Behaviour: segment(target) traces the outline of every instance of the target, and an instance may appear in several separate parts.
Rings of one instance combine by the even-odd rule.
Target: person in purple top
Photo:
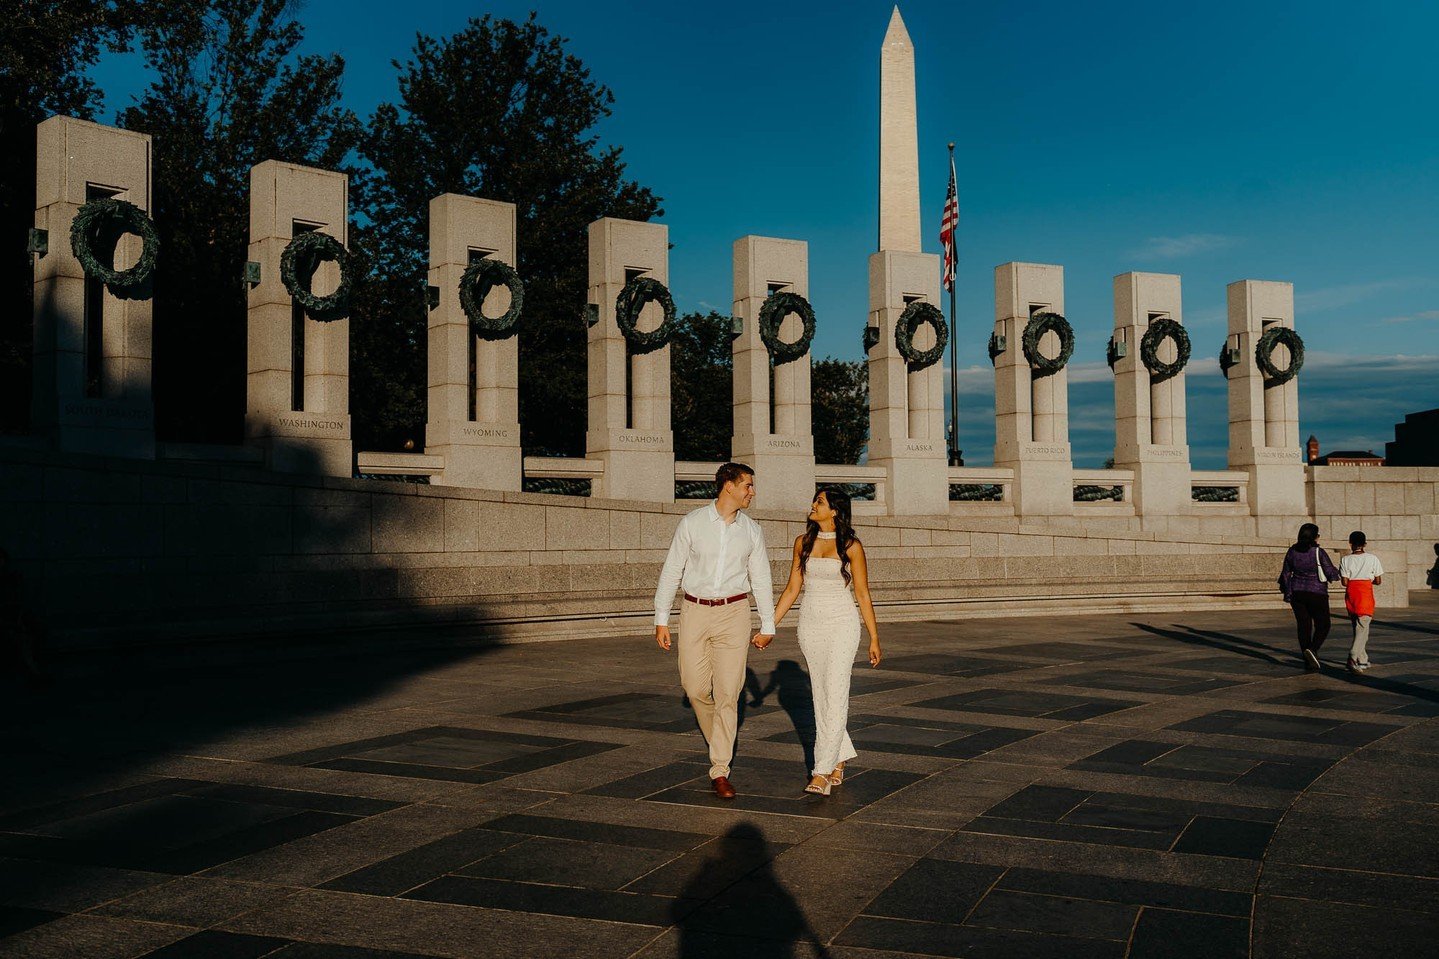
[[[1327,637],[1331,626],[1327,583],[1340,581],[1340,573],[1323,549],[1318,545],[1319,529],[1314,523],[1305,523],[1299,529],[1296,542],[1286,553],[1278,582],[1286,602],[1291,605],[1296,619],[1299,647],[1308,672],[1321,669],[1317,653]]]

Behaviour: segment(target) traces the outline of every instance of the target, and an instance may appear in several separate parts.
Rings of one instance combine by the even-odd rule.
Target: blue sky
[[[1112,381],[1102,358],[1112,324],[1112,276],[1131,270],[1181,273],[1195,356],[1188,375],[1191,447],[1197,468],[1223,467],[1225,435],[1224,383],[1212,358],[1224,336],[1225,284],[1244,277],[1294,282],[1298,326],[1310,350],[1301,385],[1301,430],[1332,448],[1380,448],[1404,413],[1439,405],[1439,73],[1431,65],[1439,5],[1402,2],[1215,3],[909,2],[900,7],[916,47],[925,244],[934,252],[946,177],[946,141],[955,140],[961,200],[958,318],[961,436],[968,463],[988,463],[992,442],[992,374],[983,348],[993,319],[992,270],[1010,259],[1065,265],[1067,312],[1080,340],[1071,369],[1072,438],[1078,465],[1097,466],[1112,448]],[[396,92],[391,60],[405,58],[417,31],[443,36],[484,11],[521,19],[532,9],[615,94],[614,116],[600,129],[605,141],[623,145],[631,175],[662,195],[672,243],[670,284],[681,309],[731,308],[731,244],[748,232],[809,241],[811,298],[820,320],[815,353],[858,359],[867,300],[866,259],[876,246],[878,49],[893,6],[887,2],[673,4],[664,2],[420,3],[308,0],[299,7],[309,53],[338,51],[348,59],[345,99],[362,117]],[[112,111],[124,105],[145,81],[136,57],[109,57],[97,72]]]

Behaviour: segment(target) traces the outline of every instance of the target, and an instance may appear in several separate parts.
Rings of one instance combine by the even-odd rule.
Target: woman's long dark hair
[[[1299,552],[1307,552],[1315,546],[1320,533],[1318,526],[1313,523],[1305,523],[1299,528],[1296,542],[1292,548]]]
[[[851,583],[850,560],[847,553],[850,544],[858,541],[852,526],[850,496],[844,490],[834,487],[825,487],[818,491],[816,497],[823,493],[829,506],[835,513],[834,520],[836,537],[835,541],[844,581],[847,585]],[[800,560],[800,570],[804,572],[820,528],[817,522],[809,520],[802,540]]]

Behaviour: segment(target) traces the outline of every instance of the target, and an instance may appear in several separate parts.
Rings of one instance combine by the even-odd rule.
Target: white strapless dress
[[[811,684],[816,724],[816,738],[813,775],[828,775],[841,762],[854,758],[857,754],[846,728],[853,666],[860,640],[860,620],[854,598],[841,573],[841,561],[837,558],[817,558],[812,556],[807,560],[798,625],[798,641],[807,664]]]

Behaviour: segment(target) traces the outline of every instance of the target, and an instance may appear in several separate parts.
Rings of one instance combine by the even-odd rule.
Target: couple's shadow
[[[810,679],[798,662],[791,659],[783,659],[778,661],[763,684],[754,669],[747,667],[744,688],[737,703],[737,727],[743,728],[748,710],[763,708],[771,695],[788,716],[797,739],[805,754],[805,770],[812,768],[815,737],[815,724]],[[682,696],[682,706],[688,711],[690,704],[687,696]]]

